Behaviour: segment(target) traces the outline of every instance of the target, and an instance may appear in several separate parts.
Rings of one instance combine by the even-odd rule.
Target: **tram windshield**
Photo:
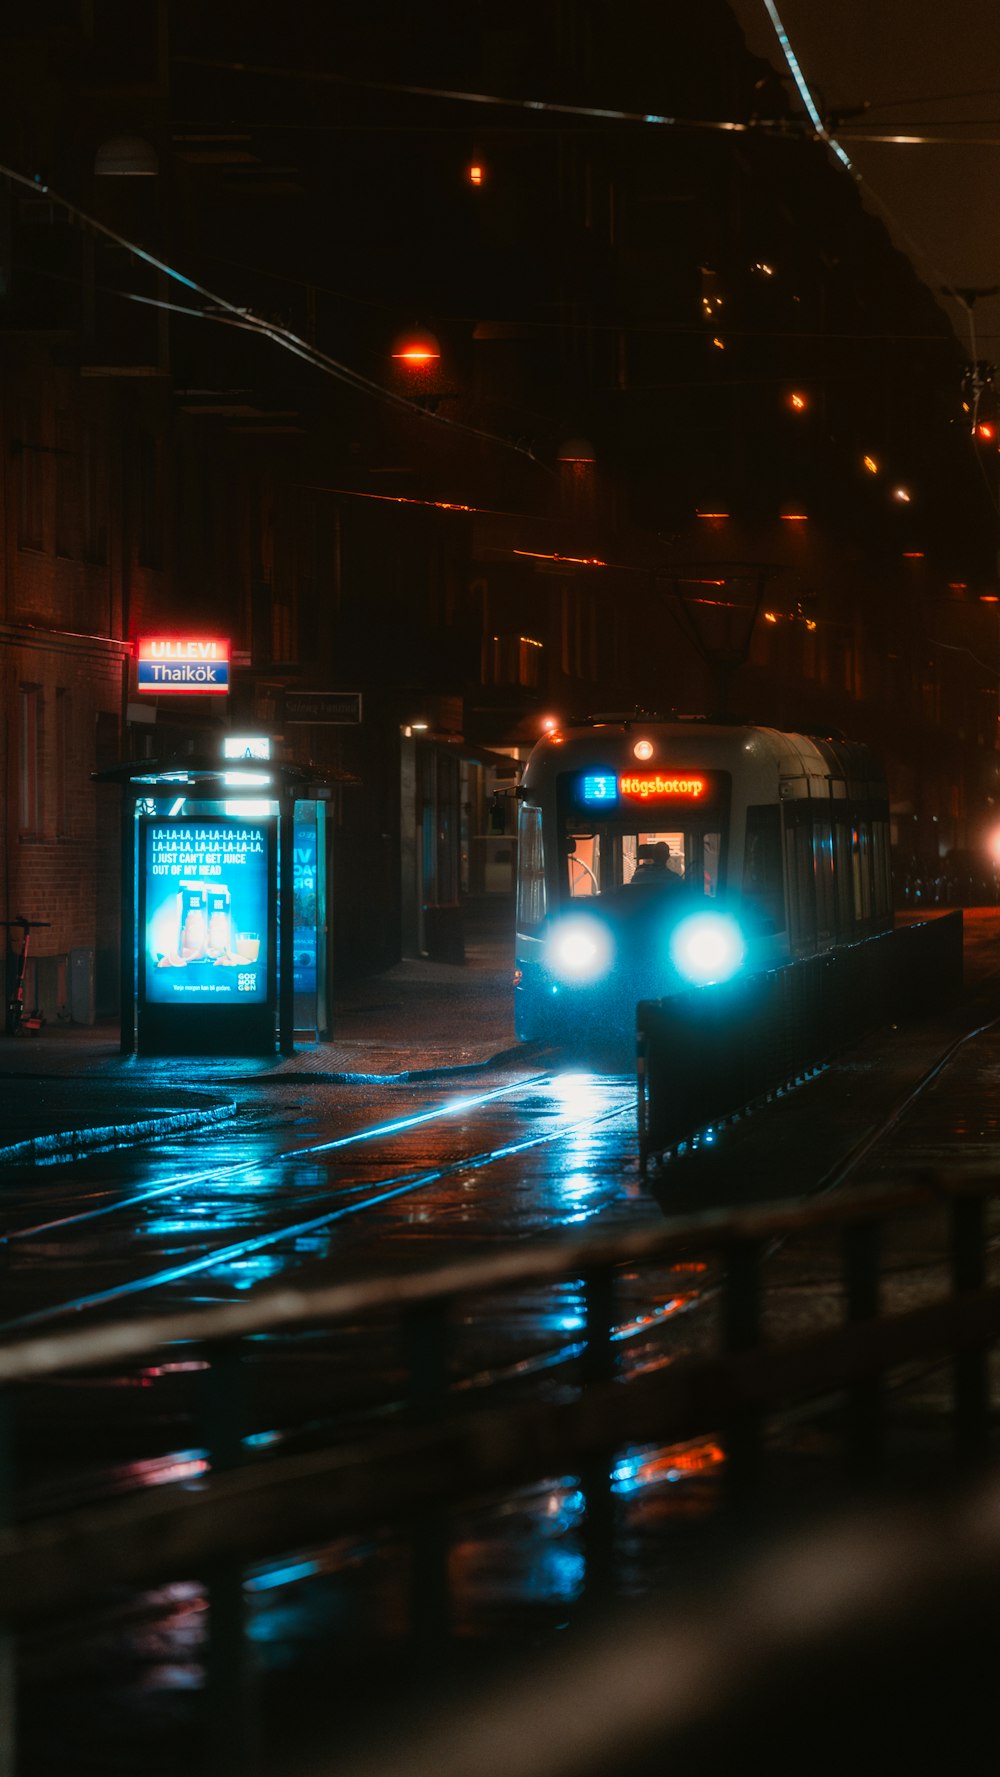
[[[603,828],[568,832],[566,846],[566,884],[569,897],[575,900],[606,896],[623,888],[659,886],[666,890],[679,886],[714,898],[719,894],[721,839],[720,831],[691,827],[660,831]]]

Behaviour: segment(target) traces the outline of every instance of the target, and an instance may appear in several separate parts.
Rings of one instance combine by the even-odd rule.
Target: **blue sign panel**
[[[168,660],[140,658],[137,662],[137,689],[144,692],[203,693],[227,693],[230,687],[228,659],[218,660],[172,659]]]
[[[618,782],[615,774],[594,774],[584,776],[581,785],[581,801],[586,804],[615,803],[618,798]]]
[[[268,996],[269,903],[270,864],[273,824],[263,820],[235,819],[146,820],[142,822],[142,878],[141,993],[146,1003],[202,1006],[264,1003]]]
[[[316,807],[314,802],[296,802],[294,813],[293,886],[294,914],[294,990],[297,995],[307,994],[315,996],[317,983],[317,919],[318,853]]]

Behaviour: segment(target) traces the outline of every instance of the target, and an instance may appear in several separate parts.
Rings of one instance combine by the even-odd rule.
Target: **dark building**
[[[0,511],[4,910],[52,920],[39,945],[36,994],[49,1015],[111,1013],[117,1004],[117,808],[89,773],[115,761],[214,746],[224,725],[267,730],[288,760],[321,764],[338,782],[331,811],[332,967],[339,975],[380,967],[429,941],[423,908],[511,888],[515,765],[549,716],[642,706],[732,714],[873,740],[888,761],[900,853],[979,847],[998,798],[997,723],[996,448],[974,440],[962,404],[962,355],[942,312],[823,146],[807,139],[776,75],[747,53],[727,7],[571,4],[296,9],[158,0],[66,0],[0,28]],[[133,645],[143,633],[187,630],[231,639],[235,687],[222,713],[137,692]],[[362,720],[345,726],[298,719],[311,691],[358,693]]]

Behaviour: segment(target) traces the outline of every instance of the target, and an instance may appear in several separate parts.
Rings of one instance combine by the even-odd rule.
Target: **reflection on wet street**
[[[340,1094],[334,1117],[317,1094],[304,1117],[262,1120],[256,1095],[248,1093],[241,1122],[143,1152],[102,1156],[11,1183],[11,1264],[4,1304],[8,1334],[114,1313],[135,1316],[250,1299],[277,1287],[326,1285],[372,1272],[399,1273],[543,1236],[661,1225],[661,1213],[636,1176],[634,1082],[628,1075],[595,1072],[574,1064],[561,1071],[511,1074],[473,1092],[443,1087]],[[112,1387],[89,1375],[32,1389],[25,1415],[37,1448],[26,1475],[36,1501],[97,1498],[177,1482],[194,1487],[207,1470],[205,1453],[190,1441],[190,1393],[204,1361],[179,1356],[125,1374]],[[579,1477],[562,1477],[483,1505],[456,1524],[447,1548],[447,1636],[482,1647],[554,1631],[584,1606],[587,1590],[586,1493]],[[196,1586],[173,1586],[104,1612],[83,1644],[34,1651],[25,1670],[67,1689],[111,1769],[128,1769],[124,1723],[140,1719],[177,1752],[206,1681],[206,1594]],[[254,1661],[278,1692],[289,1674],[319,1659],[333,1634],[404,1647],[414,1632],[414,1551],[405,1542],[378,1537],[292,1552],[243,1576]],[[247,1449],[280,1451],[302,1439],[288,1428],[389,1410],[402,1380],[392,1337],[350,1329],[270,1336],[259,1342],[255,1361],[258,1419]],[[453,1330],[451,1368],[458,1399],[527,1389],[557,1398],[578,1387],[585,1310],[583,1279],[472,1299]],[[623,1276],[615,1344],[627,1372],[671,1361],[660,1336],[697,1301],[703,1278],[689,1266]],[[672,1500],[689,1475],[703,1486],[713,1464],[687,1452],[624,1451],[604,1481],[622,1516],[623,1549],[648,1535],[635,1515],[637,1499],[653,1490]],[[59,1726],[37,1709],[29,1683],[24,1725],[40,1769],[58,1761]],[[57,1419],[67,1440],[56,1489],[43,1454]],[[99,1697],[109,1668],[114,1670],[113,1702]],[[112,1455],[126,1437],[137,1449],[127,1460]]]
[[[154,1314],[264,1302],[276,1291],[419,1278],[451,1263],[665,1226],[692,1210],[720,1211],[806,1195],[915,1091],[889,1146],[873,1148],[856,1183],[879,1189],[902,1163],[916,1169],[965,1147],[975,1160],[997,1160],[996,1032],[985,1028],[963,1051],[962,1073],[916,1091],[956,1032],[944,1026],[883,1035],[756,1111],[697,1134],[647,1182],[637,1168],[635,1078],[572,1058],[558,1065],[508,1065],[468,1080],[242,1085],[235,1121],[144,1149],[10,1175],[4,1197],[9,1234],[3,1317],[8,1338]],[[711,1432],[681,1444],[625,1443],[608,1459],[465,1502],[452,1516],[289,1548],[243,1571],[106,1599],[81,1631],[24,1639],[25,1777],[68,1769],[83,1735],[97,1770],[134,1777],[136,1744],[143,1744],[143,1777],[175,1772],[194,1744],[213,1664],[210,1624],[220,1596],[241,1598],[259,1691],[261,1745],[280,1750],[288,1719],[323,1738],[334,1709],[346,1744],[370,1714],[413,1708],[431,1678],[460,1686],[494,1671],[497,1660],[581,1628],[600,1598],[681,1592],[699,1541],[717,1516],[727,1480],[721,1437]],[[212,1469],[197,1402],[211,1365],[182,1344],[111,1374],[89,1370],[23,1389],[19,1407],[21,1505],[29,1512],[181,1486],[195,1499]],[[386,1311],[260,1333],[247,1344],[245,1456],[297,1460],[405,1421],[415,1328]],[[463,1294],[449,1322],[445,1364],[451,1410],[527,1402],[548,1412],[580,1398],[587,1357],[588,1278],[577,1260],[556,1279]],[[722,1319],[715,1262],[689,1249],[671,1261],[620,1266],[609,1327],[609,1377],[644,1379],[719,1348]],[[767,1339],[836,1324],[845,1312],[838,1257],[831,1246],[806,1237],[770,1253],[762,1314]],[[886,1252],[885,1300],[919,1307],[939,1269],[945,1236],[929,1214]],[[829,1473],[834,1432],[820,1424],[781,1445],[786,1505]],[[914,1412],[933,1399],[924,1374],[909,1381]]]

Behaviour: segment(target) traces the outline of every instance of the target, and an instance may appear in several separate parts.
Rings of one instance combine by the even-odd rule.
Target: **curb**
[[[236,1101],[228,1102],[198,1110],[168,1112],[126,1123],[91,1126],[34,1136],[0,1148],[0,1164],[46,1163],[77,1155],[137,1145],[146,1140],[223,1120],[236,1113]]]
[[[541,1042],[515,1044],[478,1061],[437,1065],[429,1068],[407,1069],[390,1073],[377,1073],[313,1069],[281,1069],[280,1065],[268,1077],[277,1083],[372,1084],[416,1083],[459,1075],[475,1073],[518,1061],[531,1062],[547,1050]]]

